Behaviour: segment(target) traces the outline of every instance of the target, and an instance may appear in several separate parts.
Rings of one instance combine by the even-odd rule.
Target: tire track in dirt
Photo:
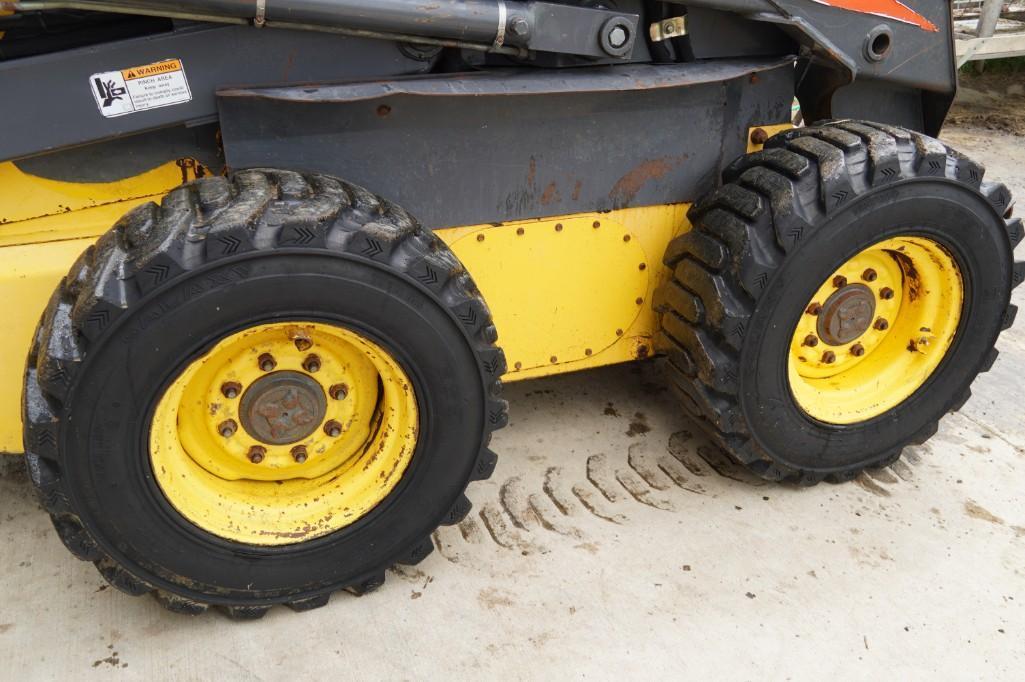
[[[589,517],[620,526],[630,522],[630,512],[638,505],[663,512],[678,513],[685,509],[691,496],[719,497],[728,487],[738,485],[753,488],[777,485],[757,477],[714,445],[687,429],[674,432],[662,447],[642,436],[627,447],[625,454],[594,453],[571,465],[553,466],[514,475],[500,482],[493,497],[477,500],[476,511],[454,527],[442,527],[433,535],[440,554],[453,563],[463,563],[478,545],[493,545],[526,555],[547,553],[546,539],[566,538],[584,542],[589,537],[584,529]],[[914,484],[914,468],[920,466],[930,446],[907,447],[903,458],[886,468],[865,471],[853,483],[874,496],[889,497],[903,485]]]

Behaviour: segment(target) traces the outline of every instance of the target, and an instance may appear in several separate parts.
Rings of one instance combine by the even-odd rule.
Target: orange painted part
[[[939,30],[937,26],[923,16],[897,0],[815,0],[822,4],[857,12],[882,16],[917,26],[925,30],[935,32]]]

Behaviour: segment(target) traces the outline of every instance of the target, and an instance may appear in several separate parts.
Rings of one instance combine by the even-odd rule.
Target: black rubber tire
[[[688,211],[693,229],[672,241],[663,260],[673,274],[655,298],[661,319],[660,348],[667,356],[667,373],[686,410],[722,448],[763,478],[809,484],[850,480],[863,470],[893,463],[906,445],[922,443],[936,431],[940,417],[964,404],[975,376],[993,365],[997,335],[1012,323],[1017,309],[1009,303],[1010,290],[1025,278],[1025,263],[1013,263],[1013,249],[1023,237],[1022,220],[1010,218],[1012,198],[1004,184],[983,182],[983,168],[938,141],[915,132],[873,123],[839,121],[784,132],[769,140],[764,150],[741,157],[724,171],[724,184]],[[965,307],[952,348],[925,385],[900,405],[873,420],[847,426],[830,425],[810,418],[794,403],[786,377],[787,346],[796,321],[818,286],[843,262],[875,241],[911,232],[929,235],[953,253],[966,280]]]
[[[439,238],[418,225],[404,210],[355,186],[328,177],[273,170],[253,170],[192,182],[170,192],[159,206],[151,203],[133,209],[81,256],[55,292],[43,316],[29,357],[24,396],[25,446],[31,480],[63,543],[79,558],[93,562],[110,584],[131,595],[152,593],[170,610],[198,614],[214,604],[234,618],[256,618],[278,602],[300,611],[325,605],[335,589],[364,593],[382,584],[388,566],[418,563],[433,550],[431,535],[438,525],[458,523],[471,508],[464,492],[468,482],[489,477],[497,459],[488,448],[492,431],[507,424],[507,402],[498,398],[506,365],[489,312],[471,278]],[[228,334],[257,323],[290,319],[313,319],[344,324],[375,340],[397,359],[410,378],[419,402],[420,430],[416,453],[398,487],[365,517],[340,531],[301,543],[271,548],[235,543],[208,534],[174,511],[155,483],[146,444],[150,415],[163,390],[186,364]]]

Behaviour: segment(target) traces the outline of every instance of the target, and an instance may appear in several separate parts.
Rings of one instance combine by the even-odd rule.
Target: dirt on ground
[[[947,125],[982,128],[1001,131],[1019,135],[1025,135],[1025,71],[961,75],[958,94],[947,120]]]

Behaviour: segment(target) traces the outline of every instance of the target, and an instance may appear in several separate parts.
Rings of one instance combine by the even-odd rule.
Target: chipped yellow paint
[[[955,337],[963,305],[963,284],[958,266],[947,250],[935,241],[921,236],[902,236],[881,241],[861,251],[836,270],[816,292],[798,321],[790,345],[788,368],[789,385],[797,404],[811,417],[830,424],[854,424],[880,416],[903,402],[922,386],[942,361]],[[844,344],[828,345],[818,334],[818,308],[838,290],[855,284],[867,287],[876,299],[872,323],[861,335]]]
[[[150,428],[150,456],[155,478],[171,504],[189,521],[216,536],[253,545],[282,545],[304,541],[342,529],[366,515],[397,486],[413,457],[419,428],[418,406],[413,388],[401,366],[387,351],[350,329],[322,323],[294,322],[258,325],[228,336],[186,367],[159,400]],[[327,404],[326,414],[307,438],[282,445],[267,444],[246,431],[238,408],[247,389],[265,373],[257,359],[268,352],[276,362],[273,372],[302,372],[321,385]],[[305,371],[304,360],[315,353],[321,363],[317,371]],[[232,435],[223,436],[218,429],[228,419],[239,425]],[[309,459],[296,462],[290,450],[304,445]],[[239,384],[238,394],[228,398],[221,387],[230,382]],[[343,426],[339,435],[328,435],[325,426],[332,420]],[[253,446],[262,447],[260,462],[250,461],[248,454]],[[341,385],[346,389],[332,397],[331,386]]]
[[[156,200],[175,187],[205,171],[193,159],[182,159],[168,162],[140,175],[109,183],[85,183],[65,182],[33,176],[21,170],[12,162],[0,163],[0,247],[86,237],[97,237],[106,232],[119,217],[135,206],[146,201]]]

